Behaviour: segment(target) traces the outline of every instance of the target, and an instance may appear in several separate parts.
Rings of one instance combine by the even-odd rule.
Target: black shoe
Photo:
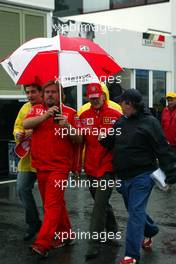
[[[26,232],[23,238],[24,241],[26,241],[30,240],[37,234],[40,229],[41,225],[41,222],[39,222],[39,223],[35,228],[33,227],[29,227],[29,228]]]
[[[67,246],[71,246],[75,245],[75,240],[73,239],[68,239],[70,238],[67,239],[62,242],[58,241],[59,240],[54,240],[52,246],[52,248],[56,249],[59,248]]]
[[[88,261],[95,258],[99,255],[99,253],[98,249],[94,249],[92,250],[88,250],[85,256],[85,261]]]
[[[23,239],[25,241],[31,240],[36,234],[38,232],[34,231],[27,231],[24,236]]]
[[[38,257],[43,259],[44,258],[48,258],[49,253],[48,250],[47,250],[40,246],[35,246],[37,245],[33,246],[30,246],[29,248],[31,252],[32,256],[33,255],[39,256]]]
[[[116,236],[112,239],[107,239],[107,241],[106,242],[111,245],[115,247],[119,247],[120,245],[119,241],[119,237]]]

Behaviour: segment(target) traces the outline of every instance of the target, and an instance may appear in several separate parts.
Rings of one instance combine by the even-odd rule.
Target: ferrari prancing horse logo
[[[80,51],[89,51],[90,50],[88,46],[82,45],[80,45]]]

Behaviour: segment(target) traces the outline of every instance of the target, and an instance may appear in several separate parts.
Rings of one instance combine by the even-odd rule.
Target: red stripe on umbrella
[[[18,81],[19,84],[23,84],[38,83],[36,84],[42,85],[50,80],[52,80],[56,77],[58,76],[58,51],[54,51],[50,52],[43,52],[39,53],[30,61],[28,65],[24,70],[19,80]],[[49,57],[48,55],[49,53]]]
[[[10,57],[9,57],[1,63],[9,75],[14,81],[17,84],[21,84],[38,83],[42,85],[48,81],[56,78],[60,78],[61,82],[64,87],[75,85],[79,83],[87,83],[103,81],[105,79],[109,76],[117,73],[123,68],[98,45],[88,39],[82,38],[72,38],[61,36],[57,36],[53,38],[40,38],[34,39],[25,43],[12,53]]]

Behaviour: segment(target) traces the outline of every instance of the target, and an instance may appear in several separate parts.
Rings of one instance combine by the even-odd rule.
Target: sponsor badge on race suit
[[[115,117],[104,117],[103,120],[103,124],[106,125],[113,125],[116,121],[117,118]]]
[[[86,121],[86,125],[94,125],[94,118],[87,118]]]

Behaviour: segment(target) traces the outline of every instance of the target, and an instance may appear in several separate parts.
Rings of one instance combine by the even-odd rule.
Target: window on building
[[[155,3],[167,2],[170,0],[110,0],[110,9],[115,9],[127,7],[131,7],[145,5]]]
[[[164,97],[165,97],[166,91],[166,72],[164,71],[153,71],[153,104],[157,104],[159,103],[161,98]]]
[[[64,100],[64,104],[65,104],[70,107],[74,108],[76,111],[77,107],[77,86],[71,86],[73,87],[68,87],[64,88],[64,94],[65,96]]]
[[[109,10],[110,6],[110,4],[109,0],[103,0],[99,1],[91,0],[88,1],[84,0],[83,3],[83,12],[86,13],[100,11]]]
[[[45,35],[45,27],[44,22],[45,24],[44,17],[35,15],[27,14],[25,16],[25,41],[27,41],[33,38],[42,37],[46,36]]]
[[[116,9],[126,7],[135,6],[145,4],[145,0],[110,0],[110,8],[112,9]]]
[[[168,2],[169,2],[169,0],[165,1],[167,0],[147,0],[147,2],[146,0],[147,4],[155,3]]]
[[[58,17],[74,15],[81,14],[83,13],[83,0],[55,0],[55,5],[54,16],[58,16]]]
[[[159,3],[166,2],[170,1],[168,0],[104,0],[98,1],[92,0],[86,1],[88,0],[73,0],[75,1],[69,0],[55,0],[55,7],[54,16],[59,17],[75,15],[88,13],[92,12],[103,11],[112,9],[116,9],[130,7]]]
[[[31,12],[18,9],[6,8],[1,8],[0,13],[0,37],[1,35],[0,42],[0,60],[7,56],[17,48],[24,42],[33,38],[38,37],[42,37],[46,36],[46,16],[41,12],[33,11],[35,12],[29,11]],[[17,95],[21,93],[21,86],[16,86],[2,67],[0,65],[0,94],[6,94],[4,95],[13,94],[17,94]]]
[[[136,89],[140,92],[143,97],[144,102],[148,107],[149,103],[149,71],[147,70],[136,70]]]
[[[21,42],[20,35],[20,14],[18,13],[12,12],[0,11],[0,37],[1,35],[0,44],[0,58],[3,59],[20,45],[20,40]],[[13,90],[14,88],[14,84],[13,82],[8,75],[0,65],[0,91],[4,90]]]
[[[118,74],[121,76],[121,84],[120,82],[122,89],[126,90],[134,87],[131,87],[131,70],[129,69],[124,69],[124,71],[122,71]]]
[[[82,87],[82,89],[83,93],[82,91],[83,96],[83,100],[82,104],[84,104],[88,102],[89,101],[86,95],[86,90],[87,84],[83,84]]]
[[[166,92],[166,72],[164,71],[153,71],[153,107],[155,115],[160,119],[161,117],[161,113],[163,109],[165,106],[166,102],[165,98]]]
[[[4,100],[0,99],[0,127],[3,129],[0,129],[0,178],[8,175],[9,166],[8,165],[8,146],[9,140],[13,140],[13,130],[14,122],[18,113],[19,109],[22,107],[23,103],[24,102],[20,102],[17,100]]]

